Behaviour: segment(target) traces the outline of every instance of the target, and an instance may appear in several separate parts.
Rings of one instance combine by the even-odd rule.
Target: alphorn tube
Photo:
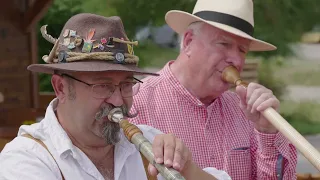
[[[121,109],[119,108],[115,108],[110,111],[108,115],[108,119],[113,122],[118,123],[123,130],[125,135],[129,141],[135,145],[138,150],[142,153],[151,164],[155,166],[160,174],[167,180],[183,180],[185,179],[179,172],[172,168],[168,168],[163,165],[165,164],[160,164],[156,163],[154,159],[154,155],[152,151],[152,144],[143,135],[142,131],[136,126],[130,123],[128,120],[124,119],[124,117]]]
[[[268,119],[271,124],[280,132],[303,154],[305,158],[309,160],[314,167],[320,171],[320,155],[319,151],[312,146],[306,139],[287,122],[278,112],[271,107],[261,112],[266,119]],[[235,67],[231,66],[228,66],[223,70],[222,75],[222,79],[226,82],[232,83],[233,84],[237,86],[242,86],[246,88],[247,88],[248,84],[248,83],[241,80],[240,75],[238,71]]]

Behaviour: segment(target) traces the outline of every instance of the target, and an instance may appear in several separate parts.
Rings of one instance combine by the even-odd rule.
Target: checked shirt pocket
[[[246,179],[247,180],[251,179],[251,159],[250,148],[248,147],[240,147],[242,148],[237,148],[230,151],[229,152],[226,157],[224,165],[225,166],[224,168],[226,172],[230,175],[233,180],[242,180]]]

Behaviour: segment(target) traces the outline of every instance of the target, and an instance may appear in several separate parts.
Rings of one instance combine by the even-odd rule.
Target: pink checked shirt
[[[206,106],[195,97],[190,94],[178,81],[171,72],[169,66],[172,62],[171,60],[159,73],[160,77],[150,77],[144,80],[139,93],[134,98],[134,105],[132,112],[139,111],[139,115],[129,121],[138,124],[146,124],[158,129],[166,133],[172,133],[182,140],[190,149],[193,155],[193,160],[201,167],[214,167],[227,172],[233,180],[266,179],[296,179],[295,169],[296,169],[297,156],[295,147],[281,134],[262,134],[255,130],[252,123],[247,119],[239,107],[239,99],[235,93],[228,91],[224,93],[210,105]]]

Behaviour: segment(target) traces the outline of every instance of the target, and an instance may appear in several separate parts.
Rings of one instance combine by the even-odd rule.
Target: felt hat
[[[120,18],[116,16],[108,17],[87,13],[82,13],[72,16],[65,24],[60,35],[57,39],[48,34],[46,28],[47,25],[42,26],[41,29],[42,36],[48,41],[54,44],[54,45],[49,55],[42,56],[42,59],[47,63],[43,64],[33,64],[28,66],[28,70],[43,73],[52,74],[56,71],[61,71],[66,72],[70,71],[75,72],[92,72],[115,71],[133,72],[135,74],[157,75],[157,74],[144,71],[137,66],[139,60],[138,56],[134,55],[133,46],[138,45],[137,41],[134,42],[129,40],[125,32],[123,24]]]

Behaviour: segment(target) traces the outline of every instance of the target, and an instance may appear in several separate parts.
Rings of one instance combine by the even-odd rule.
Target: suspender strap
[[[40,140],[35,138],[29,134],[24,134],[21,136],[26,137],[32,139],[37,142],[45,148],[49,153],[57,165],[60,171],[62,178],[62,180],[65,180],[61,170],[58,165],[58,164],[53,156],[50,152],[45,144]],[[157,177],[155,176],[150,175],[148,171],[148,168],[149,162],[140,152],[140,156],[141,155],[144,166],[144,167],[147,177],[148,180],[157,180]]]
[[[32,139],[37,142],[45,148],[49,153],[50,154],[57,165],[61,174],[62,178],[62,180],[65,180],[61,170],[58,165],[58,164],[53,156],[50,152],[45,144],[40,140],[35,138],[29,134],[24,134],[21,136],[26,137]]]

